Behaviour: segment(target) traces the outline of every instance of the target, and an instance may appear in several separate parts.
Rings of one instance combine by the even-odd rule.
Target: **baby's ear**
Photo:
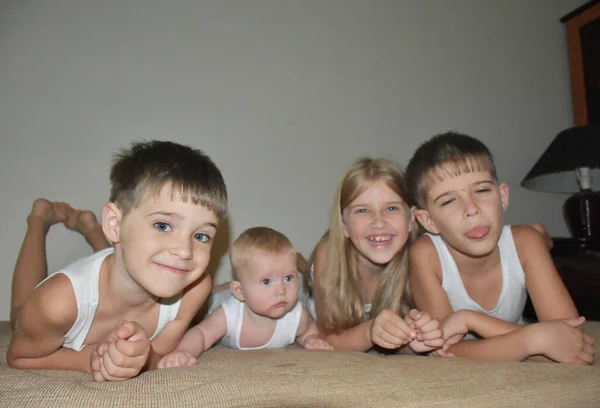
[[[240,282],[233,279],[230,283],[230,289],[232,293],[239,301],[244,302],[245,300],[242,287]]]
[[[109,202],[103,207],[102,216],[102,229],[105,236],[108,240],[114,244],[120,242],[120,228],[122,220],[122,211],[115,203]]]
[[[435,235],[439,234],[439,231],[435,225],[435,223],[432,219],[428,211],[423,209],[419,209],[413,206],[413,213],[416,218],[423,227],[430,233]]]

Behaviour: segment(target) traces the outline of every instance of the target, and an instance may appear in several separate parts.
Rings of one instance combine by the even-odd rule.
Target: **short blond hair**
[[[238,238],[234,241],[230,250],[229,255],[232,268],[232,278],[239,281],[240,272],[247,267],[248,263],[259,253],[265,255],[287,253],[294,254],[296,253],[290,240],[283,234],[271,228],[262,226],[250,228],[241,233]]]

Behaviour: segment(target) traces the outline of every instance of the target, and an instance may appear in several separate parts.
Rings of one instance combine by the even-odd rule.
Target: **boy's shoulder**
[[[423,234],[412,243],[409,247],[410,271],[421,270],[427,273],[432,272],[438,275],[441,269],[441,264],[439,254],[431,236],[427,234]]]
[[[37,324],[43,321],[51,325],[68,331],[75,321],[77,317],[78,311],[77,302],[72,284],[69,278],[63,274],[57,273],[35,289],[21,309],[19,321],[24,325]]]
[[[409,253],[411,256],[417,255],[420,257],[424,255],[428,255],[437,257],[437,251],[434,243],[432,238],[429,234],[425,233],[417,238],[409,247]]]
[[[516,248],[527,245],[533,241],[543,240],[541,233],[533,227],[529,225],[511,225],[510,228]]]

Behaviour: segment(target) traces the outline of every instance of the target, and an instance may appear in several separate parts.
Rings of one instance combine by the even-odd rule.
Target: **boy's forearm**
[[[476,333],[483,338],[487,338],[494,337],[510,333],[522,327],[523,326],[493,317],[486,314],[468,310],[463,310],[458,313],[464,313],[467,317],[467,325],[471,331]]]
[[[532,348],[531,332],[528,327],[523,326],[511,332],[493,337],[477,340],[464,340],[450,347],[448,352],[452,353],[457,357],[462,357],[493,362],[499,362],[522,361],[530,357],[539,353]]]
[[[11,355],[10,350],[7,356],[7,362],[11,367],[25,369],[54,369],[76,371],[91,373],[91,356],[96,345],[89,345],[78,351],[62,347],[57,350],[50,355],[36,358],[18,357]]]
[[[373,320],[362,322],[362,323],[339,334],[330,334],[324,337],[335,349],[360,351],[362,352],[370,350],[374,345],[371,339],[371,331]]]

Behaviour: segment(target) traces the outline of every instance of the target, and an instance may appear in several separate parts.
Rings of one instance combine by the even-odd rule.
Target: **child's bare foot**
[[[54,224],[65,221],[68,215],[73,209],[69,204],[62,202],[51,202],[43,198],[39,198],[34,201],[31,212],[28,217],[28,223],[37,222],[42,224],[47,228]]]
[[[102,231],[102,227],[98,222],[94,213],[87,210],[72,210],[67,216],[63,224],[69,229],[82,234],[86,240],[95,251],[107,248],[109,246],[105,239],[104,235]]]

